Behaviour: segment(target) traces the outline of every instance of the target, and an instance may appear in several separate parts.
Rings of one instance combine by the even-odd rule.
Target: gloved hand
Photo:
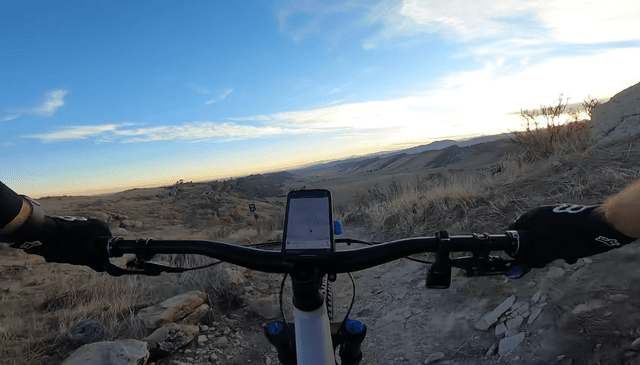
[[[24,249],[28,253],[43,256],[47,262],[65,263],[88,266],[98,272],[106,271],[102,264],[108,262],[106,248],[98,247],[95,240],[100,236],[112,236],[110,230],[106,224],[99,220],[74,217],[46,217],[43,223],[36,226],[27,224],[7,236],[0,237],[0,241],[11,243],[11,247]]]
[[[602,253],[637,240],[621,233],[608,224],[598,206],[586,206],[563,204],[556,206],[541,206],[525,213],[509,226],[509,230],[524,230],[531,231],[526,238],[527,242],[531,242],[523,252],[517,255],[531,268],[540,268],[557,259],[563,259],[568,263],[575,263],[578,258]]]

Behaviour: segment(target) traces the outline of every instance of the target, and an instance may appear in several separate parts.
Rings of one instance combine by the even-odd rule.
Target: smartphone
[[[288,192],[283,233],[283,244],[282,251],[285,259],[309,259],[327,257],[334,253],[334,240],[331,192],[325,189],[315,189],[311,190],[297,190]]]

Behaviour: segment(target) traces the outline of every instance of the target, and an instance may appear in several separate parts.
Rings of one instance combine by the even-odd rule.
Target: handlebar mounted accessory
[[[476,276],[505,275],[513,279],[519,278],[525,275],[530,269],[527,265],[522,263],[518,260],[507,260],[497,256],[491,256],[489,247],[492,237],[487,233],[474,233],[473,236],[479,244],[477,250],[471,251],[472,255],[458,258],[450,258],[450,250],[451,240],[447,231],[439,231],[436,235],[438,242],[438,250],[436,254],[435,262],[431,265],[427,273],[426,287],[432,289],[445,289],[450,287],[451,281],[451,266],[465,270],[465,276],[470,277]],[[504,250],[512,257],[517,257],[525,248],[525,243],[518,231],[507,231],[506,233],[511,240],[511,250]]]

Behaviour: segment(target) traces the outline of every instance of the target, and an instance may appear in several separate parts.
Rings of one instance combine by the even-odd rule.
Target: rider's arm
[[[13,232],[24,225],[28,222],[41,222],[44,216],[38,204],[28,199],[17,194],[0,181],[0,235]]]
[[[633,183],[617,194],[610,197],[604,202],[602,209],[607,222],[619,231],[626,235],[631,237],[640,238],[640,179]]]
[[[111,232],[106,224],[98,220],[72,217],[53,217],[45,216],[38,203],[27,198],[18,195],[5,185],[0,182],[0,242],[9,243],[11,247],[23,249],[26,253],[41,255],[49,262],[67,263],[88,266],[97,271],[104,271],[104,264],[109,260],[96,244],[98,237],[103,236],[111,236]]]

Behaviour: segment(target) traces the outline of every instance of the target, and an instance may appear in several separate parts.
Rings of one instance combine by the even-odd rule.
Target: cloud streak
[[[218,97],[216,99],[212,99],[206,102],[206,105],[210,105],[216,102],[217,101],[225,99],[225,98],[233,92],[233,89],[229,88],[230,89],[226,89],[219,93]]]
[[[575,44],[588,44],[614,42],[637,41],[640,33],[640,3],[634,0],[614,0],[606,2],[594,0],[579,2],[547,0],[539,1],[517,0],[479,0],[470,2],[466,0],[449,0],[444,7],[442,1],[430,0],[387,0],[379,2],[365,18],[366,25],[382,25],[382,29],[362,42],[363,49],[373,49],[382,44],[389,45],[401,38],[416,37],[426,33],[439,34],[450,40],[463,43],[481,40],[492,40],[516,39]]]
[[[307,110],[290,111],[231,118],[221,122],[201,121],[170,125],[141,126],[137,124],[109,124],[94,126],[73,126],[56,131],[26,136],[48,142],[94,139],[98,142],[131,143],[174,140],[196,142],[242,140],[276,136],[325,134],[327,139],[349,136],[353,143],[365,141],[380,145],[411,141],[421,141],[448,136],[507,132],[522,127],[520,117],[508,114],[520,108],[535,108],[547,102],[553,102],[558,93],[562,92],[576,102],[585,99],[590,94],[598,98],[610,96],[636,83],[636,60],[640,58],[640,46],[602,51],[595,55],[558,57],[534,64],[525,65],[514,72],[510,63],[502,60],[487,63],[481,68],[449,74],[434,83],[438,87],[403,98],[331,105]],[[607,69],[606,73],[592,71]]]
[[[24,115],[33,115],[41,117],[49,117],[54,115],[59,108],[65,105],[64,98],[68,91],[63,90],[52,90],[54,91],[47,92],[42,103],[36,106],[28,108],[9,109],[10,115],[5,116],[0,119],[4,122],[17,119]]]
[[[116,142],[127,143],[177,140],[188,141],[233,140],[239,140],[277,135],[313,133],[319,131],[314,129],[294,126],[282,127],[267,125],[250,125],[228,122],[201,121],[174,125],[166,125],[137,128],[132,128],[138,124],[131,123],[75,126],[63,128],[52,132],[28,135],[23,137],[37,139],[43,142],[56,142],[88,139],[93,138],[98,142]]]

